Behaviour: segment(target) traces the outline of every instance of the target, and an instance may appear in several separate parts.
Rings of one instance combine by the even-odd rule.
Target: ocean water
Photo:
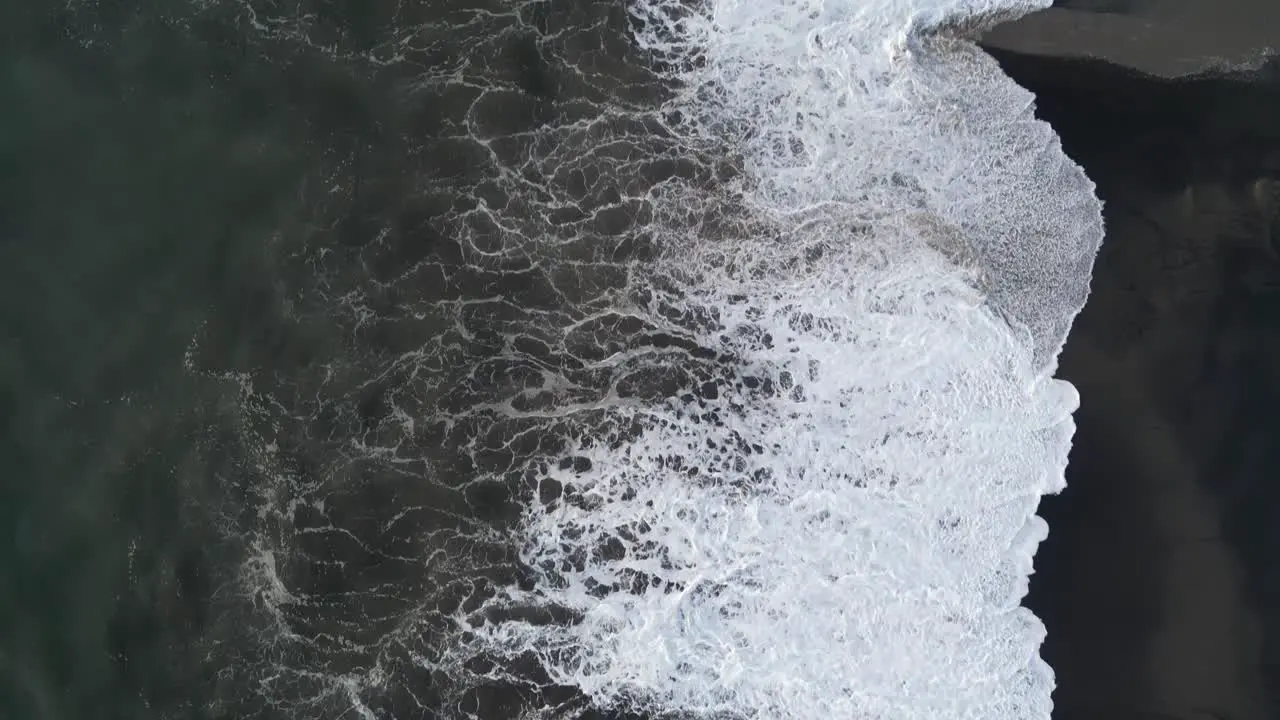
[[[139,705],[157,717],[404,718],[1048,718],[1053,673],[1038,657],[1044,627],[1019,605],[1045,525],[1034,514],[1040,496],[1061,489],[1077,393],[1051,376],[1069,325],[1084,303],[1102,226],[1093,186],[1033,113],[1033,100],[972,43],[982,28],[1048,3],[875,0],[344,3],[210,1],[155,9],[86,2],[69,4],[48,41],[136,68],[179,128],[199,128],[214,116],[232,139],[199,134],[226,179],[261,178],[262,187],[217,212],[250,219],[212,240],[225,274],[254,279],[193,300],[167,403],[153,402],[152,426],[185,406],[181,451],[138,451],[165,470],[184,550],[150,564],[184,600],[187,633],[147,657],[174,677],[164,694],[139,670]],[[139,597],[147,585],[136,534],[121,565]],[[201,191],[172,171],[158,171],[178,198]],[[199,103],[169,103],[174,85],[200,88]],[[138,59],[144,41],[184,60]]]

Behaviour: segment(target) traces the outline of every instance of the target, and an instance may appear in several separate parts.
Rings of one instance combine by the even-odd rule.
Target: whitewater
[[[507,588],[488,604],[568,608],[577,619],[569,624],[459,619],[474,628],[473,642],[511,657],[533,652],[557,682],[582,688],[597,705],[701,717],[782,718],[1049,718],[1053,675],[1037,654],[1045,631],[1020,602],[1045,525],[1034,513],[1041,496],[1061,489],[1078,397],[1067,383],[1050,379],[1071,321],[1083,304],[1101,231],[1100,207],[1083,172],[1064,156],[1050,128],[1033,118],[1033,100],[972,43],[982,27],[1049,3],[854,1],[718,1],[699,6],[657,0],[636,4],[640,46],[665,60],[681,90],[668,106],[684,139],[740,152],[745,174],[736,190],[743,216],[722,238],[693,240],[669,223],[671,253],[656,272],[679,286],[686,305],[714,309],[716,319],[697,341],[741,360],[743,376],[770,380],[772,393],[739,381],[697,401],[600,404],[609,419],[576,437],[569,462],[546,478],[578,491],[584,501],[537,504],[524,516],[524,559],[540,576],[533,589]],[[611,422],[638,429],[607,444],[595,439]],[[658,210],[697,202],[674,194]],[[629,309],[648,318],[661,313],[653,306]],[[601,362],[635,363],[621,352]]]
[[[440,115],[450,153],[472,152],[478,178],[444,216],[463,259],[422,260],[413,270],[348,287],[326,278],[324,318],[347,317],[353,339],[377,322],[373,290],[397,287],[400,325],[432,328],[418,347],[373,355],[374,369],[330,363],[312,377],[278,382],[237,375],[262,487],[246,493],[258,504],[225,524],[248,552],[234,595],[255,615],[265,660],[243,664],[270,706],[313,717],[485,717],[483,704],[461,702],[462,688],[499,684],[527,688],[520,717],[573,717],[589,708],[664,717],[857,720],[1048,719],[1054,673],[1038,656],[1045,628],[1021,603],[1046,524],[1034,514],[1042,496],[1062,489],[1078,394],[1052,375],[1069,327],[1085,301],[1103,224],[1093,185],[1034,113],[1034,100],[974,44],[984,28],[1049,5],[1047,0],[634,0],[626,5],[629,49],[668,91],[629,95],[629,70],[612,67],[605,51],[536,14],[537,2],[478,12],[428,38],[488,39],[536,25],[548,56],[559,52],[586,101],[565,102],[554,120],[516,132],[482,110],[508,83],[472,56],[417,80],[422,89],[476,98],[465,113]],[[379,519],[337,509],[343,498],[365,498],[370,466],[384,470],[400,509]],[[321,536],[346,549],[344,591],[326,593],[312,568]],[[519,502],[513,521],[463,515],[482,493]],[[288,463],[289,432],[333,456],[300,472]],[[404,716],[377,699],[426,676],[436,689],[412,693]],[[428,33],[417,30],[386,46],[404,52]],[[582,701],[555,700],[549,688],[572,688]],[[259,14],[255,28],[296,37]],[[380,564],[360,576],[354,558],[369,555]],[[363,622],[339,614],[339,605],[371,613]],[[411,580],[388,581],[386,567],[398,564]],[[334,268],[340,253],[329,250],[315,267]],[[501,290],[500,275],[527,285]]]

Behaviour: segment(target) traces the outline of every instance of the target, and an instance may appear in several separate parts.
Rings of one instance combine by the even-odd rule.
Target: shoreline
[[[1267,452],[1257,445],[1272,438],[1241,439],[1237,429],[1280,424],[1280,415],[1261,399],[1280,392],[1275,365],[1280,362],[1280,315],[1267,288],[1280,286],[1280,261],[1275,252],[1272,193],[1280,164],[1280,91],[1248,75],[1168,81],[1100,62],[1029,56],[988,48],[1014,80],[1037,94],[1037,115],[1052,124],[1068,154],[1085,168],[1103,200],[1108,231],[1094,271],[1093,291],[1060,356],[1060,376],[1076,385],[1082,399],[1064,493],[1041,504],[1051,532],[1037,559],[1026,605],[1044,620],[1049,634],[1042,654],[1059,675],[1054,718],[1222,718],[1226,720],[1265,720],[1280,708],[1273,681],[1280,619],[1268,589],[1276,584],[1265,553],[1280,506],[1265,461],[1246,466],[1235,458]]]

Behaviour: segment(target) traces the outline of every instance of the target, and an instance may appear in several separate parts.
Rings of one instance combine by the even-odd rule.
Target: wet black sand
[[[1107,235],[1095,272],[1092,297],[1073,329],[1062,358],[1061,374],[1079,387],[1083,398],[1065,492],[1041,506],[1052,533],[1039,552],[1027,605],[1045,620],[1049,632],[1043,655],[1058,672],[1057,713],[1062,718],[1138,718],[1144,710],[1178,717],[1271,718],[1280,710],[1280,579],[1273,553],[1280,545],[1280,486],[1276,485],[1280,330],[1280,85],[1273,67],[1247,77],[1168,81],[1144,77],[1111,66],[996,53],[1010,75],[1037,94],[1039,111],[1061,135],[1065,149],[1093,178],[1106,205]]]

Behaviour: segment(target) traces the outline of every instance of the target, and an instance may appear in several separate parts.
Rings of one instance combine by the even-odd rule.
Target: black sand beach
[[[1179,80],[1152,78],[1111,64],[993,52],[1012,77],[1037,94],[1039,114],[1056,128],[1068,153],[1085,167],[1106,204],[1107,236],[1095,270],[1092,297],[1073,329],[1062,358],[1061,375],[1078,386],[1083,399],[1065,492],[1041,505],[1052,532],[1038,554],[1027,605],[1045,620],[1049,632],[1043,655],[1059,674],[1055,714],[1062,718],[1274,718],[1280,710],[1280,579],[1273,553],[1280,544],[1280,490],[1275,483],[1280,314],[1280,78],[1274,63],[1250,74]]]

